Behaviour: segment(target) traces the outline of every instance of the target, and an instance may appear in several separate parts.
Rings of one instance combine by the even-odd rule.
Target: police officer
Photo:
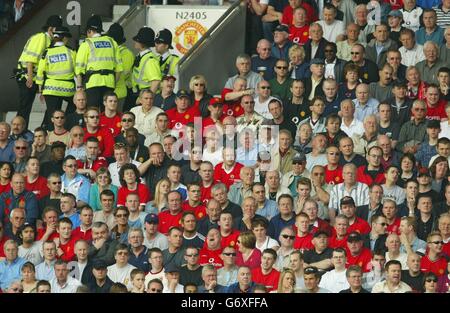
[[[172,40],[172,36],[171,32],[167,29],[163,29],[158,32],[155,38],[155,48],[156,52],[160,55],[160,59],[159,59],[161,71],[163,76],[169,75],[174,76],[177,70],[177,66],[180,59],[178,55],[170,54],[169,49],[173,49],[172,44],[171,46]]]
[[[101,18],[97,15],[93,15],[88,19],[86,30],[87,38],[80,46],[77,54],[75,71],[77,78],[77,89],[85,89],[87,97],[87,106],[94,106],[99,107],[101,111],[104,111],[103,96],[106,91],[114,91],[117,82],[119,81],[123,67],[122,61],[117,43],[111,37],[101,34],[103,31]]]
[[[158,58],[153,53],[150,48],[155,46],[154,35],[154,31],[148,27],[142,27],[133,39],[135,42],[135,49],[139,52],[136,57],[133,69],[133,78],[132,76],[134,99],[137,99],[140,90],[150,88],[153,93],[156,93],[159,87],[159,84],[162,77],[161,71]]]
[[[19,90],[19,105],[17,115],[23,117],[26,122],[26,128],[28,128],[28,124],[33,102],[35,98],[38,89],[36,84],[34,82],[38,64],[45,50],[50,46],[55,28],[62,26],[62,17],[55,15],[53,15],[48,18],[46,23],[43,27],[43,32],[38,33],[29,38],[24,48],[18,61],[18,66],[15,72]]]
[[[42,125],[45,130],[53,130],[53,126],[51,122],[51,118],[55,110],[60,110],[64,99],[68,104],[66,113],[71,113],[75,111],[75,107],[73,103],[73,96],[76,90],[74,78],[75,74],[75,68],[76,52],[67,46],[68,39],[72,37],[67,27],[56,27],[53,33],[53,41],[50,47],[44,53],[39,63],[36,78],[36,83],[39,88],[39,92],[44,96],[47,108]]]
[[[133,52],[124,44],[126,40],[124,36],[124,31],[121,25],[117,23],[113,23],[110,27],[107,34],[116,41],[119,46],[119,51],[122,59],[123,65],[123,71],[117,84],[114,92],[117,94],[119,101],[119,111],[125,112],[132,108],[136,104],[128,105],[127,100],[132,92],[132,88],[131,73],[135,58]]]

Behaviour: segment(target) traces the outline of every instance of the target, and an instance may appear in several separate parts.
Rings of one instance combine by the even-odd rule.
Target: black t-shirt
[[[401,281],[402,281],[410,286],[413,290],[414,291],[419,292],[423,292],[423,279],[424,275],[422,271],[418,276],[414,277],[410,275],[409,270],[402,270],[401,277]]]
[[[58,212],[58,216],[62,214],[61,210],[60,209],[60,199],[50,199],[50,195],[48,195],[39,200],[38,204],[39,212],[38,219],[42,219],[42,215],[44,208],[51,206],[51,207],[55,208]]]
[[[343,166],[349,163],[351,163],[358,167],[367,165],[367,162],[365,158],[358,154],[355,154],[355,155],[351,161],[346,161],[342,154],[340,156],[339,162],[339,166]]]
[[[110,289],[113,284],[113,281],[108,277],[106,277],[106,279],[105,283],[101,287],[97,285],[96,281],[94,280],[92,283],[88,284],[88,287],[91,293],[110,293]]]
[[[307,118],[311,116],[311,112],[309,108],[309,103],[308,105],[307,100],[304,100],[302,104],[296,104],[292,103],[292,99],[289,99],[288,101],[283,104],[283,110],[284,118],[291,121],[296,125],[298,126],[300,122]]]
[[[190,184],[194,182],[201,182],[201,178],[198,172],[199,172],[199,170],[195,170],[195,171],[191,169],[190,163],[183,165],[181,169],[182,178],[181,180],[184,185],[186,185]]]
[[[82,113],[73,112],[73,113],[68,114],[65,119],[64,128],[70,131],[72,127],[77,126],[85,127],[84,116]]]
[[[332,255],[333,249],[329,248],[326,248],[321,254],[317,253],[315,249],[305,251],[304,256],[304,262],[309,264],[318,262],[322,261],[326,259],[331,259]]]
[[[350,288],[348,289],[342,290],[338,293],[353,293]],[[358,292],[361,293],[370,293],[370,292],[363,288],[360,288],[362,289]]]
[[[64,160],[59,160],[61,161],[51,161],[43,163],[40,168],[40,175],[44,177],[48,177],[51,173],[56,173],[61,176],[62,175],[64,174],[63,167],[62,169],[63,161]]]
[[[154,103],[153,105],[165,111],[176,107],[175,101],[176,97],[176,96],[173,92],[170,96],[164,99],[160,94],[155,95]]]
[[[227,206],[223,209],[223,212],[229,213],[232,215],[233,219],[242,217],[244,215],[240,206],[230,201],[229,201]]]
[[[187,266],[183,266],[180,270],[180,279],[179,283],[184,286],[188,283],[193,283],[198,286],[203,284],[204,283],[201,276],[202,270],[202,266],[201,266],[197,269],[193,271],[188,269]]]
[[[295,138],[296,136],[297,128],[295,124],[289,119],[284,118],[282,123],[277,125],[279,126],[279,130],[285,129],[291,132],[292,138]],[[273,124],[276,125],[278,124]]]
[[[191,247],[195,247],[199,249],[203,248],[205,241],[204,237],[198,233],[197,233],[195,237],[188,239],[187,238],[183,236],[183,238],[182,247],[186,248]]]

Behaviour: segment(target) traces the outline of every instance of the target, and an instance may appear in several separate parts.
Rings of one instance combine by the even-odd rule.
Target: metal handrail
[[[178,66],[181,67],[183,63],[185,63],[197,49],[199,47],[209,38],[210,38],[215,31],[235,12],[238,7],[245,4],[245,2],[237,1],[236,2],[232,4],[222,16],[222,17],[213,24],[208,30],[194,45],[180,60]]]
[[[140,1],[136,1],[138,2],[133,3],[127,11],[118,19],[116,23],[120,24],[122,26],[127,19],[133,16],[136,11],[141,9],[142,6],[147,6],[141,4]]]

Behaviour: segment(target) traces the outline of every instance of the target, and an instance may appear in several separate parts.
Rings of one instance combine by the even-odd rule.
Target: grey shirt
[[[420,74],[422,80],[428,83],[429,84],[433,83],[435,84],[439,84],[437,79],[437,75],[438,71],[441,67],[445,67],[449,65],[439,59],[438,59],[436,63],[435,63],[431,66],[428,65],[426,60],[419,62],[416,66]]]

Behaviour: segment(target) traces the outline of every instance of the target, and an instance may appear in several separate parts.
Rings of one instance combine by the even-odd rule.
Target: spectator
[[[346,289],[351,286],[349,284],[349,279],[348,281],[345,268],[346,260],[346,253],[344,249],[340,248],[333,251],[332,253],[331,262],[335,268],[330,271],[323,274],[320,281],[319,286],[330,291],[334,293],[338,293],[342,290]]]
[[[412,291],[411,287],[405,283],[401,281],[401,266],[400,261],[392,260],[386,263],[385,268],[387,275],[386,280],[378,283],[372,288],[372,293],[403,293]]]
[[[304,293],[330,293],[330,291],[326,289],[319,286],[320,278],[320,273],[317,268],[313,267],[306,267],[304,271],[304,273],[305,289],[301,292]]]
[[[363,275],[361,268],[357,265],[353,265],[348,267],[346,271],[346,277],[350,288],[342,290],[338,293],[369,293],[369,291],[368,291],[362,287],[362,273]]]
[[[69,276],[69,271],[67,262],[62,260],[57,260],[54,265],[55,273],[55,277],[50,281],[51,289],[51,293],[75,293],[77,289],[82,283],[78,280]]]
[[[217,283],[222,286],[227,287],[237,282],[238,271],[239,267],[237,267],[235,263],[236,259],[236,252],[235,248],[231,246],[226,246],[228,247],[224,247],[220,256],[223,262],[224,266],[217,270]]]
[[[276,62],[276,58],[271,55],[271,42],[266,39],[262,39],[258,41],[256,49],[257,55],[251,56],[251,71],[257,73],[262,76],[263,80],[268,81],[274,77],[274,67]],[[264,20],[263,22],[263,29],[264,27]]]
[[[255,287],[256,284],[253,282],[252,277],[251,268],[247,266],[244,265],[239,267],[237,282],[227,287],[228,288],[224,291],[227,293],[254,293]]]
[[[423,283],[424,273],[420,270],[421,256],[415,253],[411,253],[413,254],[408,254],[407,261],[408,269],[402,270],[401,277],[402,281],[408,285],[412,288],[413,292],[423,292]]]

